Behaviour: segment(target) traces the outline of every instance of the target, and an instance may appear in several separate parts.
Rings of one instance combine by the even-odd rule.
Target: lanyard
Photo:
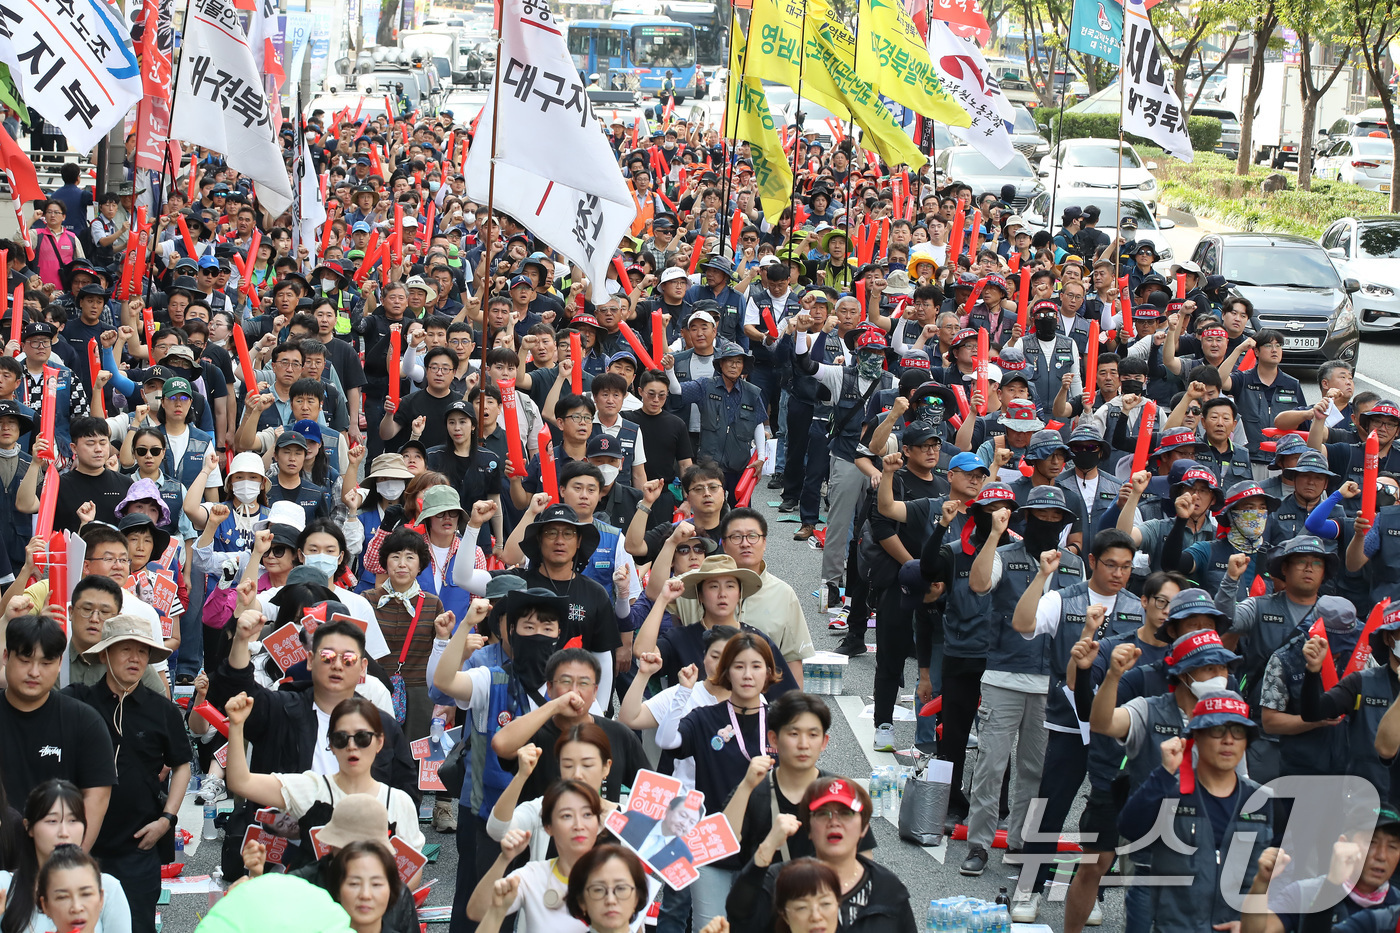
[[[732,701],[726,701],[727,708],[730,722],[734,730],[735,739],[742,756],[746,759],[752,758],[746,747]],[[760,750],[765,742],[766,731],[766,717],[765,708],[760,699],[760,705],[758,711],[758,729]]]

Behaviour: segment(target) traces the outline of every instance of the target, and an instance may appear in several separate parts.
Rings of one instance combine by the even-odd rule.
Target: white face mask
[[[382,499],[391,502],[398,500],[401,496],[406,488],[406,483],[402,480],[393,479],[389,480],[382,480],[377,483],[377,489]]]
[[[334,290],[337,284],[337,280],[333,278],[327,278],[323,277],[320,281],[323,293],[328,293]]]
[[[325,573],[329,579],[333,577],[339,562],[336,556],[328,554],[314,554],[305,556],[304,563],[307,566]]]
[[[598,468],[602,474],[603,484],[604,487],[611,486],[618,476],[620,471],[619,467],[610,465],[599,465]]]
[[[1225,691],[1227,686],[1227,676],[1217,676],[1201,680],[1188,682],[1188,687],[1196,697],[1200,698],[1211,693]]]
[[[232,485],[233,493],[238,502],[246,504],[256,500],[262,485],[256,481],[235,481]]]

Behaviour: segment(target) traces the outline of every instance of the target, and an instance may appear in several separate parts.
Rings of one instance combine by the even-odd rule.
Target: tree
[[[381,0],[379,23],[376,32],[376,44],[382,47],[394,47],[397,43],[399,8],[399,0]]]
[[[1355,46],[1360,52],[1370,77],[1373,93],[1380,98],[1392,145],[1393,156],[1390,182],[1389,211],[1395,213],[1400,212],[1400,130],[1395,121],[1395,94],[1389,83],[1392,64],[1388,56],[1388,45],[1400,35],[1400,13],[1397,9],[1397,0],[1350,0]]]
[[[1312,163],[1318,105],[1334,84],[1352,54],[1348,22],[1350,10],[1334,5],[1318,4],[1313,0],[1277,0],[1281,25],[1296,31],[1300,52],[1299,81],[1303,112],[1302,131],[1298,159],[1298,188],[1310,191]],[[1335,61],[1329,70],[1319,70],[1313,59],[1312,47],[1314,43],[1339,46],[1334,49]]]
[[[1230,19],[1237,5],[1229,0],[1202,0],[1185,11],[1168,2],[1159,3],[1149,11],[1149,21],[1164,58],[1171,62],[1174,67],[1173,83],[1178,100],[1182,101],[1188,112],[1195,105],[1195,97],[1187,104],[1185,89],[1186,72],[1206,38],[1216,33]],[[1169,33],[1182,44],[1174,51],[1164,35]],[[1233,41],[1229,51],[1234,49]]]
[[[1236,175],[1247,176],[1252,162],[1253,150],[1252,137],[1253,121],[1259,97],[1263,90],[1265,54],[1271,37],[1278,24],[1278,18],[1275,0],[1264,0],[1263,5],[1256,10],[1248,25],[1252,41],[1251,58],[1240,120],[1240,141],[1236,165]]]

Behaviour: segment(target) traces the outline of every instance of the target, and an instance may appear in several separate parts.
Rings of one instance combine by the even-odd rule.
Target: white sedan
[[[1343,137],[1324,144],[1314,163],[1313,173],[1317,177],[1351,183],[1372,191],[1390,192],[1394,152],[1389,138],[1361,137]]]
[[[1120,189],[1125,197],[1134,197],[1144,201],[1152,212],[1156,212],[1157,181],[1151,173],[1156,167],[1155,162],[1144,162],[1130,144],[1122,144],[1121,156],[1117,139],[1078,138],[1065,140],[1055,145],[1040,161],[1037,172],[1048,185],[1071,195]]]
[[[1320,241],[1342,278],[1355,278],[1361,285],[1352,295],[1352,302],[1360,320],[1360,329],[1364,332],[1388,332],[1400,327],[1400,215],[1383,215],[1343,218],[1334,222],[1325,232]]]

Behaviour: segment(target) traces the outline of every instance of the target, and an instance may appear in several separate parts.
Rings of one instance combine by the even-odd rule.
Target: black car
[[[1360,288],[1356,279],[1342,279],[1326,253],[1316,241],[1293,235],[1242,232],[1205,235],[1198,243],[1192,257],[1206,275],[1220,274],[1231,284],[1231,292],[1247,299],[1254,305],[1254,329],[1271,328],[1284,334],[1284,364],[1292,366],[1317,366],[1334,358],[1356,365],[1361,335],[1349,295]]]

